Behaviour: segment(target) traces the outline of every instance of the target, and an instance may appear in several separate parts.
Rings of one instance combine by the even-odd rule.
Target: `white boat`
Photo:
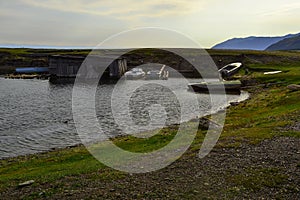
[[[160,79],[161,74],[160,71],[161,70],[151,70],[147,72],[145,78],[148,80],[156,80]]]
[[[151,70],[146,73],[145,79],[148,80],[159,80],[159,79],[163,80],[167,80],[169,76],[169,72],[165,69],[166,67],[164,64],[160,70]]]
[[[236,63],[232,63],[225,66],[218,70],[223,78],[229,77],[238,72],[238,70],[242,67],[242,63],[238,62]]]
[[[272,71],[268,72],[264,72],[264,75],[269,75],[281,73],[283,71]]]
[[[140,68],[134,68],[124,74],[126,79],[130,80],[139,79],[143,78],[145,76],[145,72]]]

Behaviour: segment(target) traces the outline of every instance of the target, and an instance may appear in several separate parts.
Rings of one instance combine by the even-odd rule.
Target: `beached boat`
[[[225,91],[227,93],[240,93],[241,83],[239,80],[236,80],[232,81],[218,81],[208,82],[192,83],[188,84],[189,90],[197,92],[203,92],[208,93],[206,92],[213,93],[220,93],[223,91]]]
[[[281,73],[283,71],[272,71],[268,72],[264,72],[264,75],[271,75]]]
[[[146,73],[145,79],[148,80],[160,80],[158,79],[164,80],[168,80],[169,74],[169,72],[164,68],[166,68],[166,64],[165,66],[164,64],[160,70],[151,70]]]
[[[147,72],[145,78],[145,79],[150,80],[156,80],[160,79],[161,74],[160,71],[161,70],[151,70]]]
[[[241,67],[242,67],[242,63],[238,62],[236,63],[232,63],[225,66],[218,70],[223,78],[229,77],[238,72]]]
[[[133,69],[129,71],[124,74],[126,79],[128,80],[139,79],[143,78],[145,76],[145,72],[140,68],[133,68]]]

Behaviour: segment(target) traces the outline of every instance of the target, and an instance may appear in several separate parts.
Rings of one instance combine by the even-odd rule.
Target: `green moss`
[[[138,138],[131,136],[125,137],[121,137],[114,140],[114,143],[121,148],[128,151],[135,152],[150,152],[161,148],[166,145],[173,139],[177,132],[177,127],[176,129],[168,128],[163,128],[163,129],[159,131],[159,133],[151,137],[147,138]]]
[[[298,137],[300,132],[294,131],[281,131],[280,128],[283,128],[294,123],[294,120],[290,119],[299,117],[300,104],[299,100],[300,92],[290,92],[283,87],[274,87],[269,89],[261,89],[259,92],[252,94],[251,99],[237,106],[231,108],[227,111],[227,115],[225,125],[221,139],[234,138],[234,141],[239,141],[246,140],[251,143],[256,143],[262,140],[277,136],[288,135]]]
[[[36,180],[38,182],[45,182],[55,180],[65,176],[82,174],[97,170],[104,166],[100,163],[89,154],[85,148],[80,147],[78,148],[66,149],[47,153],[29,156],[23,156],[0,161],[1,166],[0,171],[0,184],[3,188],[3,186],[15,185],[20,182],[32,179]]]

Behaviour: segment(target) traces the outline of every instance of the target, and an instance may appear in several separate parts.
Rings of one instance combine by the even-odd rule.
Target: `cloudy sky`
[[[210,47],[217,43],[233,37],[243,37],[253,35],[269,36],[282,35],[289,33],[296,33],[300,32],[300,0],[294,0],[183,0],[8,0],[0,0],[0,44],[35,45],[58,46],[94,46],[110,36],[119,32],[142,27],[158,27],[170,29],[183,33],[198,42],[204,47]]]

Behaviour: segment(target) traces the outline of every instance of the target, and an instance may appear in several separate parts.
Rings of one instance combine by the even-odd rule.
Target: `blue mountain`
[[[269,51],[276,50],[300,50],[300,35],[293,37],[284,39],[274,44],[273,44],[266,49],[267,50],[271,50]]]
[[[260,50],[264,50],[273,44],[285,39],[294,37],[300,35],[300,33],[296,34],[289,34],[284,36],[268,37],[260,37],[252,36],[244,38],[233,38],[218,44],[212,47],[212,49],[235,49]]]

